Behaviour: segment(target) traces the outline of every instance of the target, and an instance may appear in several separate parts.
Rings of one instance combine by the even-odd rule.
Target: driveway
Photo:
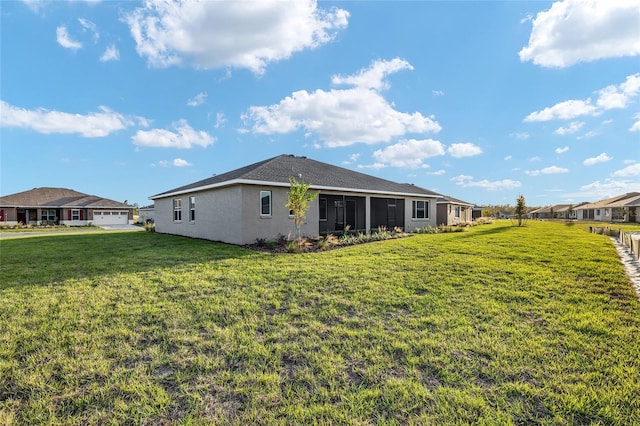
[[[124,230],[137,231],[144,231],[144,227],[132,225],[127,225],[121,224],[123,225],[105,225],[99,226],[103,229],[108,230],[116,230],[120,231]]]

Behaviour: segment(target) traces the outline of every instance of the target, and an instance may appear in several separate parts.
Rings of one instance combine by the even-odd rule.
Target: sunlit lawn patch
[[[640,424],[640,304],[607,237],[586,233],[583,227],[534,221],[521,228],[501,222],[460,233],[419,235],[319,253],[271,255],[222,244],[151,233],[68,235],[0,241],[0,424],[67,423],[234,423],[238,424],[309,423],[523,423],[562,424],[573,423]]]

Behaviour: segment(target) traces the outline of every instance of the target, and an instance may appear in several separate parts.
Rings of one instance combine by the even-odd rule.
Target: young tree
[[[285,205],[291,212],[293,222],[295,226],[297,239],[300,245],[302,241],[301,232],[301,225],[306,217],[306,212],[309,207],[309,203],[317,197],[318,193],[309,193],[308,190],[311,185],[310,183],[306,183],[302,180],[298,181],[294,177],[290,177],[289,180],[290,184],[290,188],[288,192],[288,199]]]
[[[516,202],[515,213],[517,215],[518,221],[518,226],[523,226],[524,218],[526,214],[526,204],[524,196],[522,194],[517,198]]]

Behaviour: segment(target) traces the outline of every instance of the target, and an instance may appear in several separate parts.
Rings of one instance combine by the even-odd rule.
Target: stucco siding
[[[159,199],[155,199],[155,231],[161,233],[166,233],[238,244],[242,244],[241,223],[238,219],[240,212],[241,191],[239,187],[227,187],[214,190],[197,192]],[[181,199],[181,221],[174,221],[174,212],[173,203],[174,199]],[[195,196],[195,221],[190,220],[189,196]]]
[[[295,227],[292,219],[289,215],[289,210],[285,205],[288,199],[288,188],[252,185],[242,185],[241,189],[242,193],[242,221],[244,225],[242,229],[242,244],[253,244],[259,237],[268,240],[275,240],[278,236],[283,235],[291,238],[295,238]],[[301,235],[309,237],[316,237],[319,233],[319,212],[317,196],[311,203],[306,213],[306,219],[301,227]],[[271,191],[271,215],[261,215],[260,191]]]
[[[405,199],[405,232],[411,232],[418,228],[429,226],[435,227],[437,224],[437,206],[435,198],[415,198],[409,197]],[[427,219],[413,219],[413,200],[418,201],[428,201],[429,210]]]

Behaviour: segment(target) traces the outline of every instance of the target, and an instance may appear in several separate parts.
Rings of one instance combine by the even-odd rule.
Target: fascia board
[[[193,188],[149,197],[150,200],[166,198],[213,189],[242,184],[249,185],[254,185],[278,187],[290,187],[289,183],[265,181],[260,181],[244,179],[236,179],[228,181]],[[384,195],[389,195],[409,197],[420,198],[437,198],[441,195],[433,195],[413,193],[372,190],[365,190],[353,188],[332,187],[328,186],[311,185],[308,189],[323,191],[330,191],[346,193]]]

